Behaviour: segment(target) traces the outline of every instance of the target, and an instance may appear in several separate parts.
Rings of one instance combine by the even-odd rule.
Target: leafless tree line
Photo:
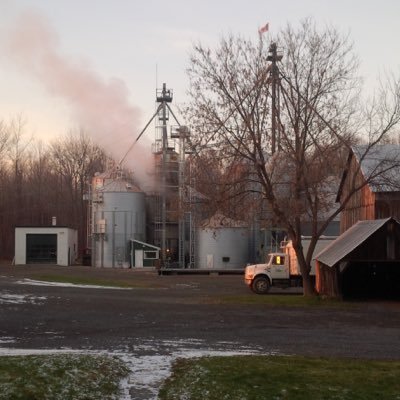
[[[0,249],[0,259],[12,260],[14,252],[14,231],[16,226],[51,226],[52,218],[56,217],[57,225],[70,227],[78,230],[79,249],[82,250],[86,245],[87,214],[87,205],[84,199],[84,194],[88,188],[88,182],[95,172],[105,170],[107,159],[105,152],[81,131],[71,131],[66,135],[47,144],[37,141],[27,133],[27,124],[22,116],[17,116],[8,121],[0,121],[0,230],[1,234]]]

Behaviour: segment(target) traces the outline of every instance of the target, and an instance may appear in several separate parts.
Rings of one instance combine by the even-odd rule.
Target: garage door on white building
[[[50,226],[52,227],[15,227],[15,253],[14,262],[17,265],[32,264],[50,264],[66,266],[74,264],[77,259],[77,231],[66,227]]]

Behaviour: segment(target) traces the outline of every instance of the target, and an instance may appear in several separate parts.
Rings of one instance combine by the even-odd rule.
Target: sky
[[[344,33],[349,33],[356,53],[361,61],[361,72],[371,86],[375,85],[378,75],[386,71],[400,72],[400,51],[397,43],[400,36],[400,2],[396,0],[373,1],[369,0],[282,0],[278,1],[264,0],[205,0],[201,1],[183,0],[159,1],[154,0],[0,0],[0,121],[6,121],[21,115],[26,122],[26,130],[39,140],[50,141],[81,127],[106,149],[117,148],[116,157],[120,157],[135,139],[154,113],[156,90],[164,83],[174,92],[173,107],[185,103],[188,84],[186,70],[193,44],[198,42],[214,47],[223,36],[233,33],[257,40],[259,27],[268,22],[272,36],[288,23],[294,25],[306,17],[313,17],[321,27],[327,24],[334,26]],[[142,141],[154,141],[154,129],[149,128]]]

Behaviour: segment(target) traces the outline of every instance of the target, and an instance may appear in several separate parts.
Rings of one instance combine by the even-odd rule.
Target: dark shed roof
[[[394,218],[390,218],[375,220],[369,220],[359,221],[340,236],[333,242],[314,257],[318,261],[330,267],[332,267],[355,249],[390,220]]]
[[[145,247],[146,247],[157,250],[161,250],[161,248],[151,244],[140,241],[135,239],[131,239],[131,242],[133,242]]]

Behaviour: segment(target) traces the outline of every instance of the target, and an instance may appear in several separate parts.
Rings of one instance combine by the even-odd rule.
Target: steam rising
[[[72,117],[76,122],[94,141],[108,152],[118,161],[122,159],[128,149],[136,138],[141,126],[140,110],[128,102],[129,92],[123,81],[115,79],[106,82],[86,65],[74,61],[61,55],[58,50],[58,37],[47,19],[36,13],[31,12],[20,15],[9,31],[6,49],[8,57],[27,72],[31,73],[40,81],[50,94],[64,99],[70,105]],[[149,144],[145,142],[145,138],[141,138],[127,157],[124,166],[131,168],[140,181],[144,182],[146,172],[150,167],[152,160]]]

